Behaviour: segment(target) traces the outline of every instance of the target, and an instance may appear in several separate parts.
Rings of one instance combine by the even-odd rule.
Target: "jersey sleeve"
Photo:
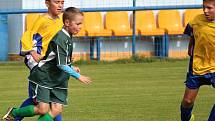
[[[31,31],[27,31],[23,33],[20,44],[20,55],[25,55],[29,53],[32,49],[33,42],[31,38],[32,38],[31,35]]]
[[[189,25],[191,24],[187,24],[186,28],[185,26],[184,34],[189,35],[187,36],[193,37],[193,28]]]
[[[74,70],[74,68],[72,65],[71,67],[67,65],[59,65],[58,67],[62,70],[67,73],[71,76],[77,79],[80,78],[80,74]]]
[[[24,32],[21,39],[20,44],[20,55],[24,55],[29,54],[29,52],[33,50],[33,39],[34,33],[35,35],[42,24],[41,17],[39,17],[35,22],[32,28]]]

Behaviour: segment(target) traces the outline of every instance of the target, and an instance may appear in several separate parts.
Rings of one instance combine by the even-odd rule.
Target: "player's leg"
[[[11,116],[12,117],[18,117],[16,116],[23,117],[30,117],[36,115],[42,115],[46,114],[49,110],[50,94],[50,93],[49,89],[42,87],[36,84],[30,82],[31,84],[33,94],[36,100],[39,102],[37,106],[31,105],[24,107],[10,110],[10,112],[9,112],[2,118],[6,119]]]
[[[58,103],[51,103],[51,108],[50,112],[45,114],[46,115],[41,115],[38,119],[37,121],[53,121],[53,118],[61,114],[63,109],[63,105]]]
[[[25,107],[19,108],[10,108],[6,114],[4,115],[2,119],[5,120],[12,119],[17,116],[24,117],[31,117],[35,115],[36,115],[35,110],[35,106],[34,105],[30,105]]]
[[[32,93],[31,84],[30,82],[28,85],[28,92],[29,98],[28,98],[25,100],[23,102],[20,107],[21,109],[21,107],[25,107],[29,105],[35,105],[35,101],[34,103],[32,96],[33,97]],[[34,66],[38,64],[33,58],[31,55],[26,55],[25,59],[24,60],[25,65],[31,70]],[[14,121],[20,121],[25,117],[16,117],[15,116]]]
[[[192,115],[192,111],[195,100],[198,93],[198,89],[199,91],[198,87],[197,89],[190,89],[186,87],[183,99],[181,105],[180,109],[181,111],[181,120],[184,121],[189,121]]]
[[[62,114],[60,114],[58,115],[54,118],[54,121],[62,121]]]
[[[215,121],[215,105],[213,105],[210,115],[208,119],[208,121]]]
[[[209,116],[208,121],[215,121],[215,103],[212,108]],[[213,79],[211,79],[212,86],[215,88],[215,83]],[[214,74],[213,77],[214,79]]]
[[[58,113],[61,112],[62,112],[63,106],[63,105],[67,105],[67,93],[68,95],[67,89],[62,89],[56,88],[58,89],[54,88],[51,92],[50,96],[52,104],[52,107],[50,107],[54,109],[52,109],[52,113],[57,114],[59,114],[55,116],[54,121],[62,121],[62,113]]]
[[[42,115],[36,120],[39,121],[53,121],[53,119],[49,112],[44,115]]]
[[[40,102],[37,106],[33,105],[25,106],[27,107],[17,108],[11,108],[3,118],[4,119],[8,119],[8,117],[13,117],[11,118],[19,116],[20,117],[31,117],[35,115],[42,115],[46,114],[49,110],[49,106],[50,107],[48,103]]]
[[[35,101],[34,103],[32,96],[31,84],[29,82],[28,88],[29,98],[28,98],[21,104],[20,108],[23,107],[25,107],[29,105],[35,105]],[[15,116],[14,121],[20,121],[25,117],[16,117]]]

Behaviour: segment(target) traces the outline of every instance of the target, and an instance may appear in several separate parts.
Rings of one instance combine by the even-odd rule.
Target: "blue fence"
[[[0,61],[6,61],[8,58],[8,29],[7,16],[6,14],[2,15],[4,14],[1,15],[0,13],[0,46],[1,44],[0,51]]]

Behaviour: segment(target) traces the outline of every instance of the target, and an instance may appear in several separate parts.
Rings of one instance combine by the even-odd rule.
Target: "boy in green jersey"
[[[72,35],[77,34],[80,30],[82,25],[83,19],[83,13],[78,9],[73,7],[69,7],[64,11],[63,18],[64,27],[55,35],[49,44],[47,51],[45,55],[35,68],[33,68],[30,74],[29,78],[30,84],[31,82],[33,92],[33,96],[35,100],[38,104],[37,106],[31,105],[21,108],[11,108],[3,118],[8,121],[8,120],[12,119],[11,117],[19,116],[24,117],[30,117],[36,115],[42,115],[36,121],[53,121],[53,118],[62,113],[63,109],[63,105],[67,105],[67,97],[68,81],[70,76],[74,77],[81,82],[88,84],[91,82],[90,78],[80,74],[80,69],[76,67],[71,66],[71,60],[73,48]]]

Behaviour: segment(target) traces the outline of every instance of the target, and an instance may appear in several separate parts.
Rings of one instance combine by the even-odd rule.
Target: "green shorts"
[[[68,95],[67,89],[53,88],[49,88],[42,86],[39,85],[32,82],[29,82],[31,86],[32,89],[30,90],[32,90],[33,98],[36,99],[36,102],[53,103],[52,102],[57,103],[64,104],[62,105],[67,105],[67,93]]]

